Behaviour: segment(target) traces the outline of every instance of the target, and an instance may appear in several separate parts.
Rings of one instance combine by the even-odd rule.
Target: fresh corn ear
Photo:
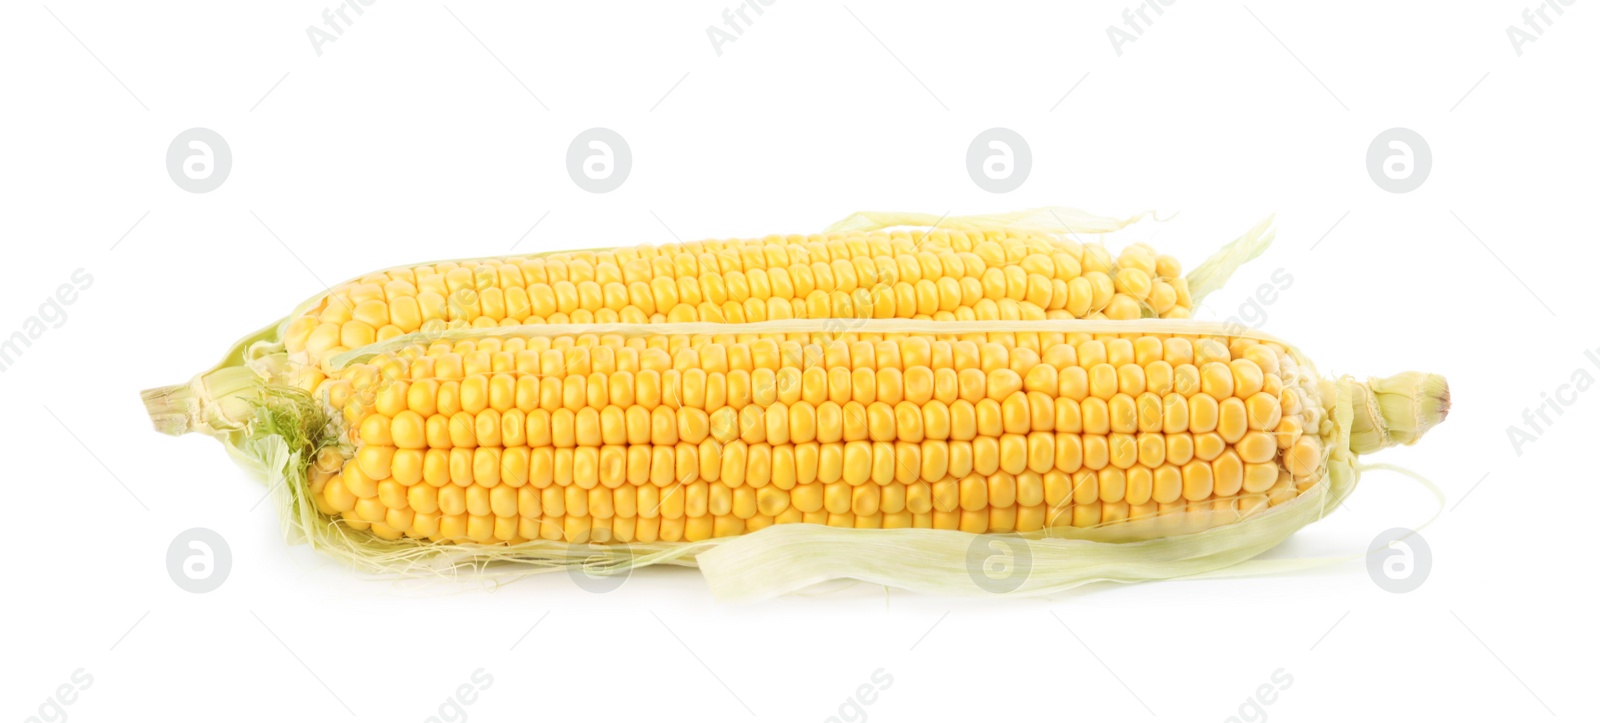
[[[806,318],[911,319],[947,321],[1076,319],[1188,318],[1199,298],[1272,241],[1269,219],[1251,230],[1191,275],[1204,287],[1195,294],[1177,259],[1138,242],[1115,253],[1082,235],[1119,229],[1138,219],[1103,219],[1068,210],[1044,210],[999,216],[942,218],[897,214],[869,214],[844,220],[828,233],[685,243],[446,262],[390,269],[341,284],[304,304],[284,325],[282,338],[291,359],[314,369],[328,356],[406,334],[545,323],[759,322]],[[936,228],[883,230],[917,223]]]
[[[1137,527],[1136,538],[1191,532],[1235,521],[1285,502],[1316,483],[1323,471],[1325,410],[1314,382],[1278,343],[1175,335],[1002,334],[952,335],[743,335],[729,334],[626,336],[619,334],[489,338],[409,346],[344,369],[329,390],[329,411],[341,410],[352,455],[326,454],[311,475],[309,490],[320,511],[383,537],[513,544],[529,539],[695,542],[797,521],[843,527],[957,529],[970,533],[1039,531],[1049,527]],[[1418,417],[1430,377],[1377,381],[1380,415],[1362,438]]]
[[[573,542],[610,546],[619,565],[691,561],[711,543],[759,539],[762,528],[809,523],[808,530],[934,531],[1019,534],[1046,545],[1063,537],[1105,545],[1223,535],[1221,545],[1254,554],[1330,508],[1355,485],[1355,455],[1414,440],[1448,413],[1448,393],[1442,377],[1413,373],[1373,381],[1323,380],[1292,346],[1266,337],[1228,335],[1222,325],[1147,319],[1132,321],[949,322],[865,321],[799,320],[758,324],[544,325],[448,331],[372,345],[330,360],[331,375],[315,397],[286,387],[271,369],[241,358],[186,385],[147,392],[146,403],[165,431],[208,431],[289,482],[288,507],[298,533],[366,568],[387,569],[437,555],[560,566]],[[1170,576],[1196,561],[1151,559],[1143,576]]]

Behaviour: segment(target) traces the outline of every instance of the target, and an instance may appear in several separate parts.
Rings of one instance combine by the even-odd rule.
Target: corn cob
[[[1143,244],[1129,245],[1115,258],[1101,245],[1011,231],[980,233],[916,231],[830,234],[696,243],[442,263],[380,272],[334,288],[323,301],[289,324],[287,350],[321,356],[413,332],[544,323],[755,322],[796,318],[893,318],[949,320],[1187,317],[1193,304],[1178,261]]]
[[[1196,301],[1178,260],[1139,242],[1114,255],[1098,242],[1082,243],[1064,232],[968,224],[975,230],[876,230],[860,223],[832,233],[685,243],[446,262],[385,270],[334,287],[302,308],[286,323],[282,339],[291,358],[312,368],[334,354],[410,333],[548,323],[756,322],[802,318],[892,318],[949,321],[995,320],[1188,318]],[[1241,240],[1252,252],[1223,265],[1223,276],[1271,241],[1265,222]],[[1128,223],[1091,219],[1094,228],[1109,229]]]
[[[1055,528],[1096,528],[1119,540],[1171,536],[1236,522],[1293,499],[1322,481],[1333,430],[1331,388],[1283,344],[1240,336],[1033,332],[954,335],[888,333],[694,334],[665,331],[658,334],[492,335],[391,349],[340,370],[326,386],[328,410],[338,412],[345,443],[323,448],[308,474],[309,495],[320,512],[385,539],[411,537],[434,542],[512,544],[541,539],[574,542],[693,542],[797,522],[870,529],[914,528],[1026,533]],[[1440,377],[1414,373],[1352,386],[1361,397],[1353,453],[1411,441],[1446,415],[1449,396]]]

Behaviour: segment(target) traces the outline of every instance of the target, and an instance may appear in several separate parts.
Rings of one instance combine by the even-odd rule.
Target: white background
[[[1570,6],[1518,57],[1505,28],[1523,25],[1523,2],[1173,5],[1118,56],[1106,34],[1132,3],[994,3],[934,11],[914,2],[776,3],[718,57],[706,35],[728,2],[374,4],[318,56],[307,37],[325,2],[276,3],[8,4],[0,13],[0,91],[4,115],[0,336],[16,331],[78,267],[95,281],[0,379],[7,559],[0,718],[24,721],[81,667],[94,681],[65,711],[73,720],[426,720],[480,667],[495,680],[466,711],[473,720],[826,720],[880,667],[894,680],[865,711],[870,720],[1226,720],[1281,668],[1294,680],[1264,711],[1271,720],[1592,720],[1594,447],[1600,392],[1584,392],[1519,456],[1506,431],[1580,369],[1600,378],[1583,351],[1600,349],[1595,309],[1596,17],[1590,3]],[[1386,375],[1415,367],[1449,376],[1456,410],[1418,446],[1372,457],[1423,471],[1446,491],[1445,511],[1423,534],[1434,555],[1431,577],[1409,595],[1379,590],[1359,560],[1283,577],[1094,587],[1046,600],[942,599],[859,585],[736,608],[714,602],[694,570],[649,570],[598,596],[555,574],[492,590],[473,584],[402,585],[362,578],[303,547],[286,547],[262,493],[209,438],[163,438],[149,429],[137,390],[187,380],[234,342],[332,282],[408,261],[526,251],[814,231],[857,209],[972,213],[1066,204],[1109,215],[1156,209],[1179,217],[1140,232],[1190,266],[1270,212],[1278,214],[1278,242],[1199,313],[1227,318],[1279,267],[1295,281],[1267,311],[1265,329],[1300,344],[1327,374]],[[1420,525],[1434,501],[1409,480],[1374,472],[1339,512],[1298,534],[1274,555],[1351,554],[1389,527]],[[619,191],[595,196],[576,188],[564,169],[568,141],[592,125],[619,131],[633,148],[634,171]],[[964,170],[968,142],[994,125],[1019,131],[1033,149],[1033,174],[1009,195],[980,191]],[[1433,151],[1432,175],[1413,193],[1386,193],[1367,176],[1365,150],[1377,133],[1397,125],[1419,131]],[[208,595],[180,591],[164,569],[168,542],[196,525],[218,531],[232,546],[232,575]],[[165,173],[167,144],[191,126],[217,130],[233,149],[232,175],[212,193],[185,193]]]

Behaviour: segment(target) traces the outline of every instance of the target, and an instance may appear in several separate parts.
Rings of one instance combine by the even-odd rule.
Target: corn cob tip
[[[1358,384],[1351,434],[1351,450],[1360,455],[1390,446],[1413,444],[1426,432],[1443,421],[1448,415],[1451,404],[1448,383],[1442,375],[1411,371],[1384,378],[1373,378],[1362,384]]]
[[[141,391],[141,396],[153,426],[158,432],[174,436],[195,432],[216,436],[243,429],[254,419],[267,377],[248,365],[225,365],[196,377],[188,383],[153,388]]]

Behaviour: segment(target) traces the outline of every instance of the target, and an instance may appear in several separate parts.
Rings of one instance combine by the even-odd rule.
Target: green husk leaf
[[[1191,297],[1196,307],[1209,294],[1221,288],[1239,267],[1263,253],[1275,239],[1274,216],[1268,216],[1244,234],[1221,249],[1185,276]]]

